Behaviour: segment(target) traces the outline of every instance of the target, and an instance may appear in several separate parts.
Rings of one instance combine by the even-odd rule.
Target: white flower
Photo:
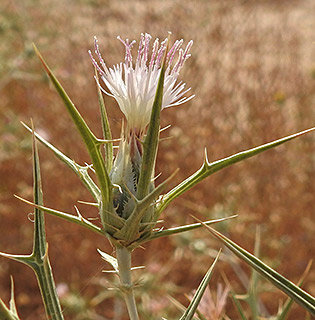
[[[89,51],[92,60],[108,90],[101,88],[105,93],[115,98],[119,105],[127,120],[127,124],[129,129],[141,134],[150,121],[150,116],[160,74],[163,55],[166,49],[166,39],[160,43],[158,38],[154,41],[152,49],[151,56],[149,56],[149,52],[150,42],[152,37],[148,34],[141,34],[139,45],[137,58],[134,64],[133,62],[131,50],[136,41],[122,40],[119,36],[118,39],[125,45],[125,62],[115,65],[111,68],[107,67],[101,55],[99,48],[97,39],[95,37],[95,52],[98,58],[99,62],[98,64]],[[176,84],[179,73],[185,62],[190,56],[189,51],[193,43],[191,40],[183,50],[182,48],[183,40],[177,40],[173,45],[167,54],[167,68],[165,74],[162,109],[181,104],[193,98],[193,95],[187,98],[184,96],[190,89],[185,90],[185,83],[180,82]],[[174,62],[176,53],[178,53],[178,57],[176,62]]]

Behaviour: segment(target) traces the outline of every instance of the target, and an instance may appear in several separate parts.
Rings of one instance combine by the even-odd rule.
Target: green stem
[[[48,245],[46,239],[44,213],[36,207],[34,211],[35,216],[34,229],[33,251],[28,262],[33,269],[36,275],[40,289],[48,320],[64,320],[63,315],[56,289],[52,271],[48,256]],[[43,205],[43,199],[42,184],[39,161],[38,151],[36,143],[34,127],[32,123],[33,141],[33,183],[34,203],[37,205]]]
[[[37,277],[45,308],[48,319],[53,320],[64,320],[61,307],[58,298],[52,273],[51,268],[48,258],[49,257],[45,257],[43,264],[37,264],[34,268]]]
[[[121,287],[127,307],[130,319],[131,320],[139,320],[135,299],[133,289],[131,274],[131,251],[124,247],[116,247],[117,253],[116,251],[120,279]]]

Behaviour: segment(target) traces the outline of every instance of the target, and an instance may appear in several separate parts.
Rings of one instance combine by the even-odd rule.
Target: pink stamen
[[[158,50],[159,44],[159,39],[157,38],[154,42],[152,51],[151,58],[149,66],[149,69],[153,69],[152,68],[154,64],[154,60],[156,56]]]
[[[127,40],[125,41],[119,36],[118,35],[117,39],[122,42],[125,47],[125,61],[126,65],[128,62],[129,64],[132,63],[132,57],[131,50],[136,41],[134,40],[130,43],[129,44],[129,39],[125,39]]]
[[[150,35],[146,33],[145,36],[144,44],[143,55],[143,62],[146,63],[148,59],[149,45],[151,38],[151,36]]]
[[[183,55],[183,50],[181,49],[179,49],[179,56],[177,61],[171,73],[172,74],[173,74],[178,72],[180,67],[182,63]]]
[[[193,44],[193,43],[192,39],[191,42],[190,40],[186,47],[183,55],[183,63],[181,67],[182,67],[185,62],[191,55],[190,53],[189,55],[189,52]]]
[[[106,75],[109,72],[105,63],[102,57],[99,49],[98,40],[95,36],[94,38],[94,42],[95,50],[96,55],[97,55],[101,65]]]
[[[97,62],[94,58],[90,50],[88,50],[89,55],[92,61],[92,63],[94,66],[102,76],[106,74],[105,73],[99,66]]]
[[[168,53],[167,58],[169,67],[170,67],[174,59],[176,53],[182,45],[183,43],[183,39],[179,40],[176,40],[174,44]]]
[[[166,48],[166,44],[167,40],[166,38],[161,44],[157,56],[155,63],[155,67],[158,68],[161,66],[161,62],[162,60],[163,54]]]
[[[143,51],[144,38],[144,34],[142,32],[141,35],[139,43],[138,54],[136,64],[139,65],[141,60],[142,51]]]

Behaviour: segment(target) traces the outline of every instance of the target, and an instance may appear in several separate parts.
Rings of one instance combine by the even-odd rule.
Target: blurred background
[[[162,136],[172,138],[162,142],[159,149],[157,171],[163,179],[179,168],[174,185],[201,167],[205,146],[210,162],[235,153],[314,126],[315,107],[315,2],[311,0],[291,1],[240,1],[204,0],[194,1],[178,0],[170,1],[34,0],[2,0],[0,7],[0,250],[7,253],[26,254],[31,252],[33,225],[27,215],[33,209],[14,198],[13,194],[32,199],[31,136],[20,124],[20,120],[29,123],[32,117],[37,131],[71,158],[82,164],[90,161],[82,143],[61,101],[48,81],[31,47],[34,42],[96,135],[101,136],[100,118],[92,64],[87,53],[93,46],[93,35],[98,36],[103,57],[109,67],[124,60],[124,49],[117,36],[139,40],[141,31],[163,39],[172,31],[172,40],[183,38],[186,43],[193,38],[192,55],[179,76],[197,97],[184,105],[164,110],[162,116],[162,125],[173,125]],[[164,225],[168,227],[194,222],[190,214],[206,220],[238,213],[238,218],[215,227],[252,253],[257,225],[262,230],[261,259],[294,282],[298,281],[310,259],[314,259],[315,227],[314,213],[315,203],[315,134],[310,134],[217,173],[174,202],[163,214]],[[110,267],[97,254],[96,247],[110,254],[113,249],[105,239],[79,227],[54,217],[46,216],[47,237],[51,262],[67,319],[125,319],[125,306],[115,292],[103,289],[113,286],[114,276],[100,272]],[[145,265],[146,269],[134,273],[139,282],[138,297],[142,319],[178,319],[180,313],[169,295],[186,306],[188,301],[185,295],[192,295],[221,245],[203,230],[154,241],[135,251],[134,266]],[[74,174],[54,157],[50,151],[40,145],[40,154],[45,206],[75,214],[74,205],[78,205],[84,217],[97,217],[97,211],[76,202],[92,200]],[[16,299],[21,319],[45,319],[43,308],[35,277],[28,267],[0,258],[0,296],[8,304],[10,288],[10,275],[14,276]],[[245,294],[251,270],[225,250],[210,286],[214,300],[219,292],[218,286],[225,287],[224,274],[238,294]],[[259,286],[260,303],[266,315],[273,315],[286,297],[268,283],[260,279]],[[113,98],[104,97],[114,136],[119,138],[122,115]],[[303,287],[315,295],[315,270],[313,266]],[[239,318],[232,301],[228,296],[225,308],[226,315],[232,319]],[[295,305],[288,319],[305,319],[305,310]],[[217,319],[207,310],[208,319]]]

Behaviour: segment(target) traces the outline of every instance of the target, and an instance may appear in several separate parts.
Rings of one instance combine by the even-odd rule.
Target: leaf
[[[258,273],[254,270],[256,269],[252,269],[248,299],[249,304],[251,309],[252,317],[253,320],[257,320],[259,315],[259,308],[258,310],[259,298],[257,293],[258,279]],[[256,237],[255,242],[254,255],[258,258],[260,254],[260,230],[259,226],[256,230]]]
[[[98,73],[95,67],[95,76],[97,83],[97,91],[99,100],[99,104],[101,116],[101,120],[104,139],[107,140],[112,140],[111,129],[110,131],[110,126],[107,115],[104,101],[102,93],[98,84],[99,83],[98,78]],[[110,172],[112,168],[113,158],[113,145],[112,143],[108,143],[104,145],[105,153],[105,163],[107,170],[107,172]]]
[[[169,299],[171,303],[178,309],[184,313],[186,311],[186,307],[177,300],[175,299],[171,296],[167,295],[168,301]],[[199,317],[194,316],[192,319],[195,320],[200,320]],[[167,320],[166,319],[162,317],[163,320]],[[196,311],[197,313],[197,310]]]
[[[315,315],[315,298],[308,293],[303,290],[287,279],[265,264],[259,259],[220,233],[209,226],[203,225],[208,229],[212,235],[224,243],[232,252],[262,275],[262,276],[268,280],[294,300],[297,303],[313,315]]]
[[[236,307],[238,312],[239,312],[240,318],[240,319],[245,320],[247,320],[246,316],[241,304],[238,299],[237,299],[235,294],[234,291],[231,291],[231,293],[232,299]]]
[[[33,252],[29,255],[16,255],[1,253],[0,254],[2,256],[25,264],[32,268],[35,273],[41,293],[46,313],[48,319],[55,320],[64,320],[59,300],[57,295],[51,267],[48,256],[48,245],[46,241],[44,216],[40,208],[43,203],[43,197],[41,185],[41,179],[38,154],[35,136],[34,133],[34,129],[32,129],[33,135],[33,180],[34,208],[35,206],[34,213],[35,218],[34,221],[34,229]],[[11,296],[10,307],[12,312],[16,315],[16,308],[12,292]],[[9,320],[10,318],[3,318]]]
[[[166,54],[168,50],[169,39],[168,39],[160,73],[160,75],[152,108],[150,121],[147,133],[144,144],[143,155],[140,171],[139,184],[138,182],[137,198],[140,200],[147,196],[152,177],[155,164],[158,145],[159,141],[160,125],[160,116],[162,105],[163,99],[163,95],[164,77],[166,68],[165,64],[166,58]]]
[[[101,195],[99,189],[87,172],[89,167],[85,166],[85,167],[81,166],[74,161],[68,157],[54,146],[38,134],[39,133],[34,132],[36,139],[39,141],[56,155],[56,157],[66,164],[80,179],[86,187],[90,192],[94,199],[98,201],[99,200]],[[21,123],[28,131],[32,133],[32,129],[25,124],[26,123],[21,122]]]
[[[33,251],[32,255],[39,261],[44,257],[46,250],[46,237],[44,216],[42,212],[37,208],[35,206],[34,211],[35,218],[34,221],[34,234],[33,247]],[[32,136],[33,156],[33,191],[34,203],[38,205],[43,205],[43,198],[41,177],[40,170],[38,152],[37,146],[35,138],[33,123],[32,124],[32,132],[33,132]]]
[[[38,205],[27,200],[16,195],[14,195],[16,198],[38,209],[48,213],[59,217],[71,222],[78,224],[91,230],[102,235],[104,235],[104,233],[101,228],[95,225],[80,215],[76,216],[75,215],[56,210],[49,208],[44,206]]]
[[[286,137],[285,137],[263,145],[244,151],[238,153],[223,159],[210,163],[209,162],[206,155],[203,164],[201,168],[189,177],[182,182],[176,186],[164,196],[158,211],[162,212],[175,198],[176,198],[196,185],[209,176],[218,171],[233,164],[254,156],[258,154],[278,146],[291,140],[301,136],[307,133],[314,131],[315,127],[314,127]]]
[[[198,307],[204,293],[210,281],[214,271],[214,268],[219,258],[221,251],[222,250],[220,250],[215,260],[211,266],[202,280],[188,307],[185,312],[179,320],[191,320],[193,317]]]
[[[276,315],[276,320],[285,320],[292,306],[293,302],[294,301],[290,298],[288,298],[284,305],[282,307],[279,311],[277,317]],[[298,283],[298,286],[301,286],[310,270],[312,265],[312,261],[310,261],[307,266],[303,274]]]
[[[98,139],[94,135],[69,97],[39,52],[34,44],[34,50],[42,63],[47,74],[65,105],[67,110],[78,130],[86,146],[92,161],[94,169],[98,179],[102,197],[102,204],[100,214],[103,225],[107,227],[115,224],[111,218],[112,216],[106,213],[113,211],[112,190],[112,186],[100,149],[100,144]]]
[[[225,221],[231,219],[238,217],[236,216],[238,215],[233,215],[233,216],[216,219],[203,222],[203,224],[202,223],[198,223],[181,226],[167,229],[163,230],[164,229],[157,231],[153,232],[151,236],[140,243],[142,243],[150,241],[159,238],[176,234],[196,229],[202,227],[203,225],[204,224],[209,225]]]
[[[48,319],[57,320],[63,320],[63,314],[57,293],[52,271],[48,256],[48,245],[46,241],[45,222],[43,213],[40,209],[35,207],[34,210],[35,219],[34,224],[34,230],[33,251],[31,255],[33,259],[30,264],[36,274],[47,316]],[[43,198],[41,178],[39,160],[38,151],[35,137],[33,123],[32,128],[33,136],[32,134],[33,150],[33,187],[34,203],[37,205],[43,205]]]

